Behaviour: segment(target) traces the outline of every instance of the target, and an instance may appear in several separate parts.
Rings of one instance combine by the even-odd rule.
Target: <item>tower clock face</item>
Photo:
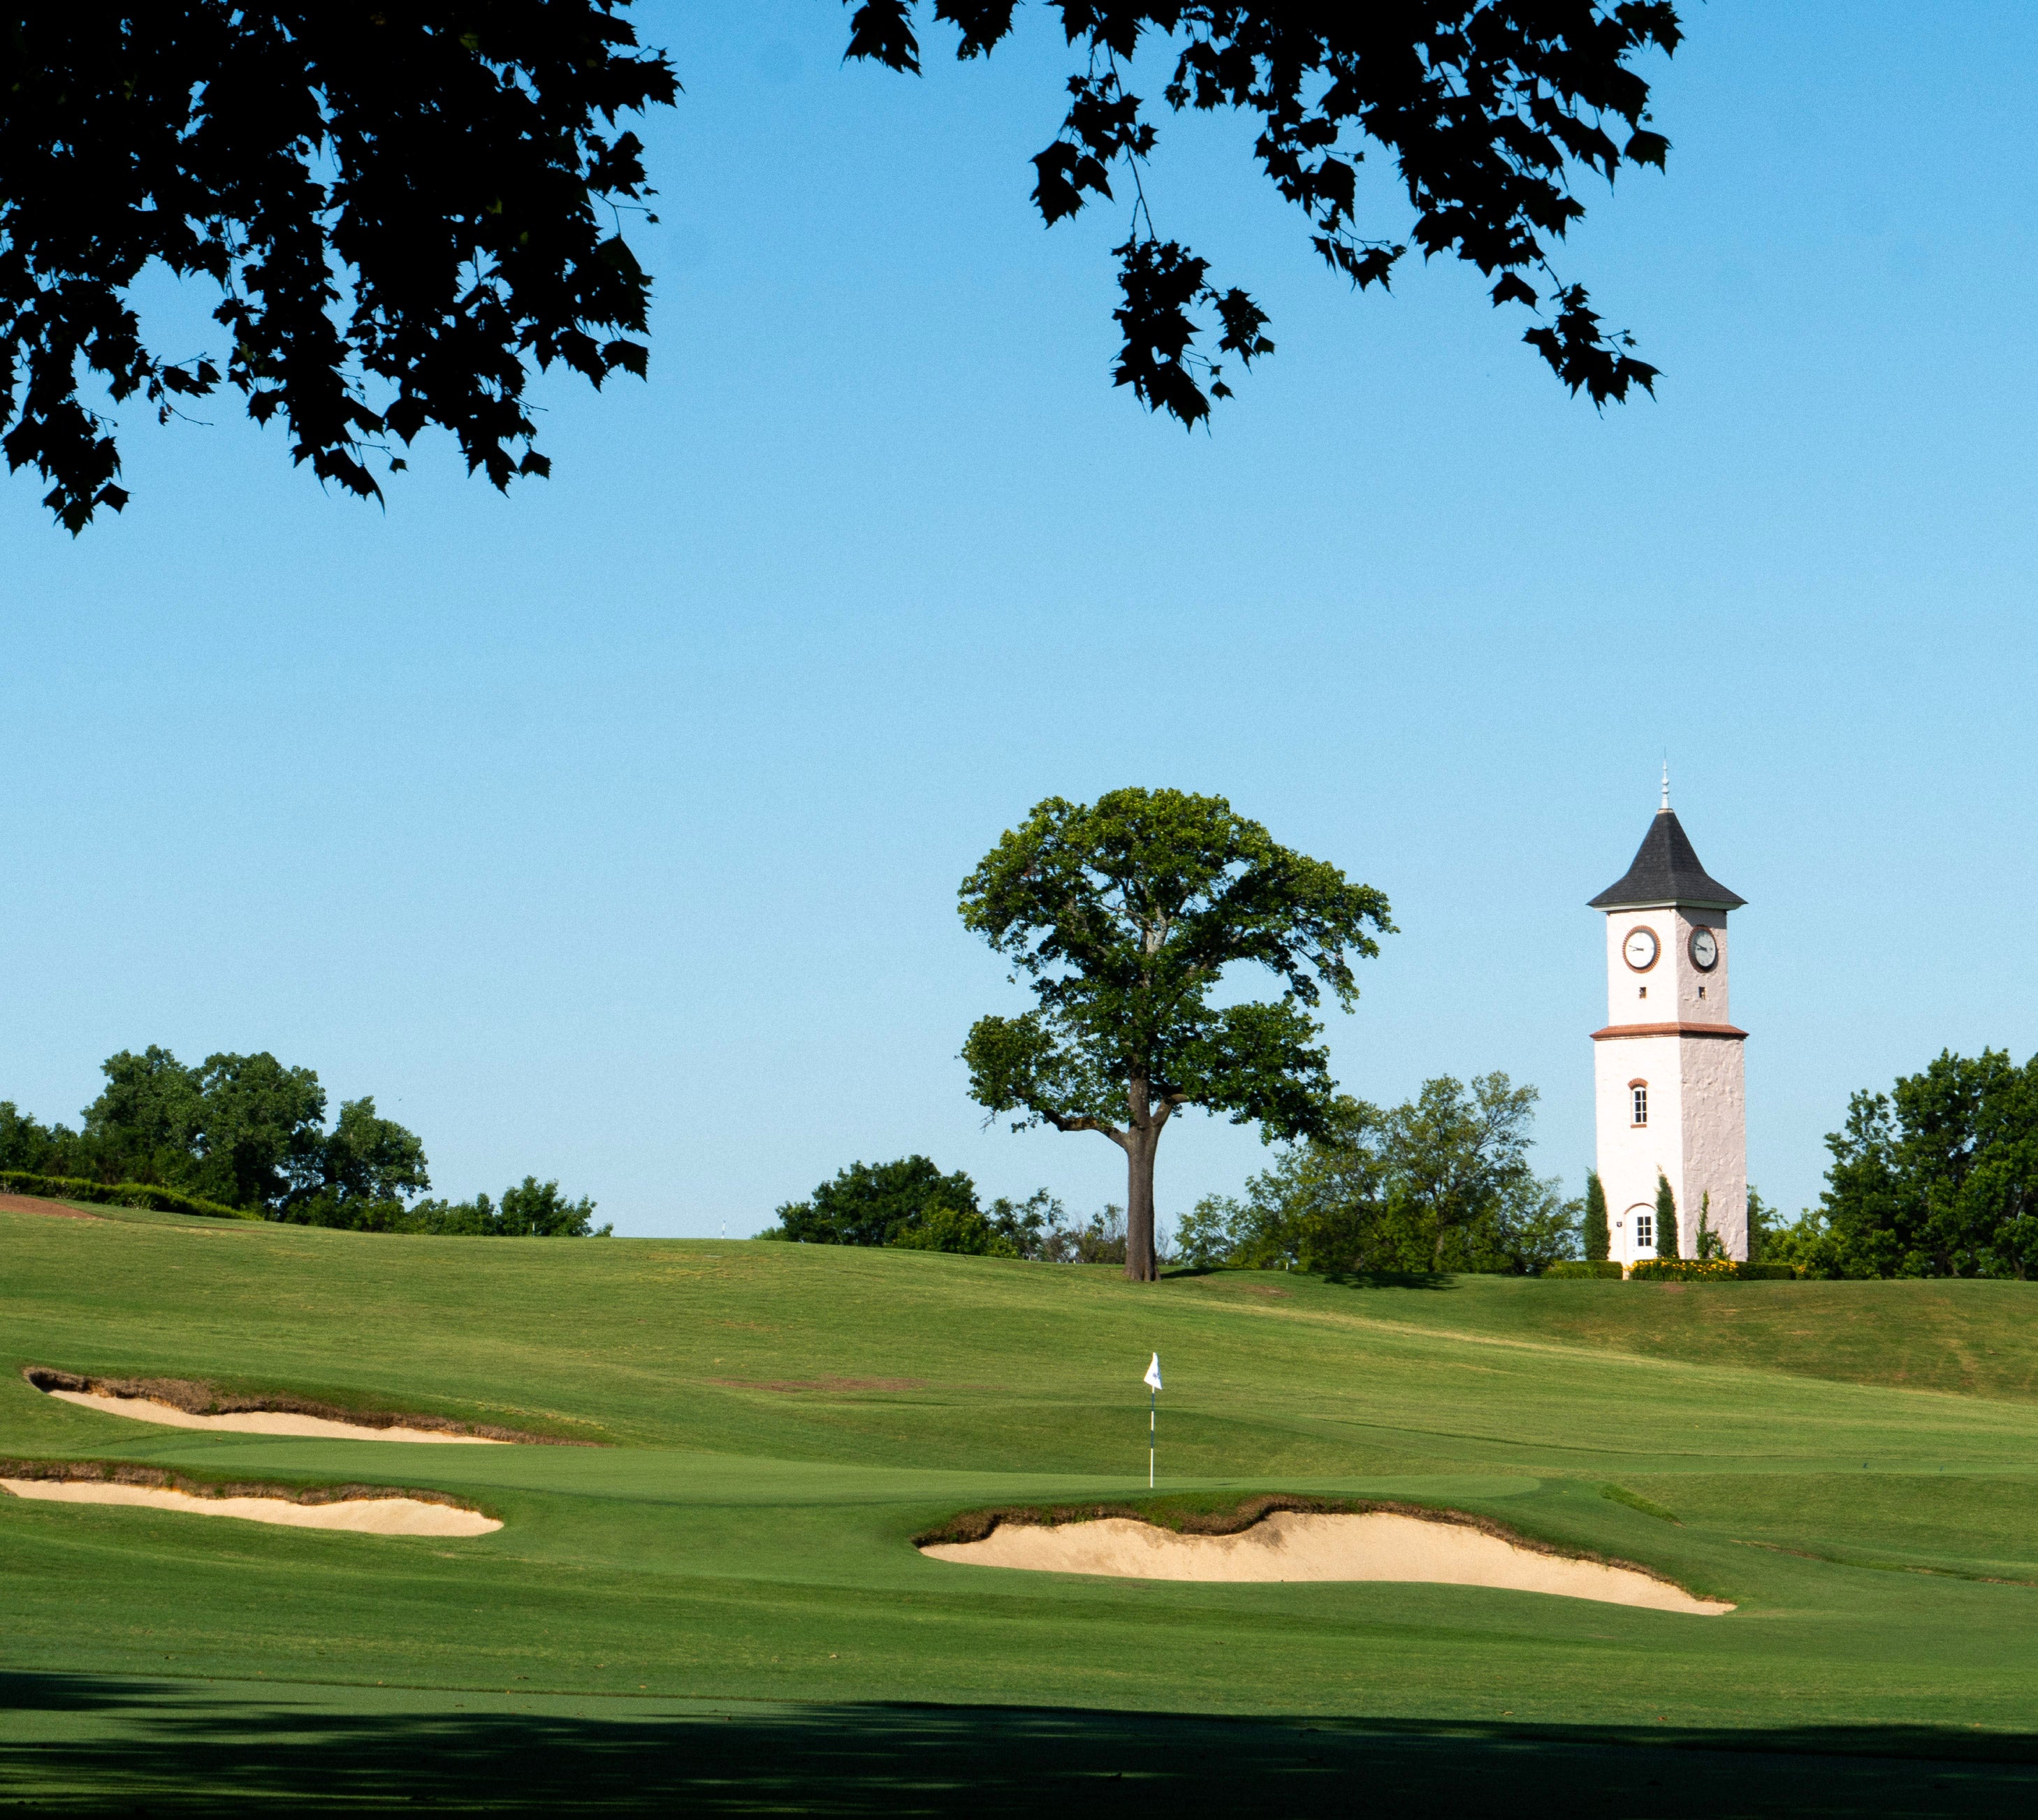
[[[1718,961],[1718,946],[1716,936],[1709,928],[1699,927],[1693,931],[1689,941],[1689,953],[1694,965],[1702,971],[1711,971]]]
[[[1622,951],[1627,964],[1636,972],[1646,971],[1655,964],[1659,953],[1657,939],[1654,931],[1646,927],[1638,927],[1630,931],[1624,941]]]

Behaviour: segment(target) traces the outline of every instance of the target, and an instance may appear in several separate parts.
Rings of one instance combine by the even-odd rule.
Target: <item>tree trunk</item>
[[[1136,1126],[1127,1132],[1123,1143],[1128,1164],[1126,1279],[1135,1281],[1153,1281],[1158,1276],[1155,1254],[1153,1181],[1155,1155],[1160,1130],[1157,1125],[1142,1130]]]

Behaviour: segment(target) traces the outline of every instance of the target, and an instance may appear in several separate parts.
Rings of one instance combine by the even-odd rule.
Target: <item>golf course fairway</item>
[[[129,1463],[204,1483],[430,1491],[502,1521],[483,1537],[373,1536],[0,1496],[0,1799],[55,1811],[217,1811],[240,1804],[720,1812],[1270,1812],[1986,1814],[2029,1810],[2038,1784],[2038,1286],[1973,1282],[1675,1285],[1460,1277],[1389,1285],[1229,1272],[1128,1284],[1113,1269],[776,1243],[396,1238],[95,1208],[89,1220],[0,1211],[0,1461]],[[1637,1565],[1735,1610],[1710,1617],[1477,1587],[1396,1583],[1214,1583],[1017,1572],[922,1557],[914,1536],[969,1509],[1147,1500],[1146,1363],[1162,1359],[1157,1509],[1213,1508],[1267,1491],[1453,1509],[1546,1545]],[[592,1445],[479,1447],[205,1431],[148,1424],[43,1394],[29,1367],[112,1379],[176,1378],[347,1409],[425,1415]]]

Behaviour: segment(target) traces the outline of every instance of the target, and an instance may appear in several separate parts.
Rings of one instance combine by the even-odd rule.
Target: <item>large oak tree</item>
[[[1328,1135],[1339,1113],[1314,1009],[1326,988],[1347,1010],[1358,996],[1351,959],[1377,954],[1373,933],[1392,931],[1386,898],[1330,865],[1284,847],[1221,798],[1133,788],[1110,792],[1088,806],[1050,798],[1001,839],[960,887],[963,920],[1008,960],[1036,997],[1036,1007],[1016,1017],[987,1016],[972,1026],[964,1048],[973,1097],[994,1116],[1015,1113],[1014,1129],[1044,1123],[1059,1131],[1101,1132],[1124,1151],[1127,1169],[1126,1276],[1149,1281],[1156,1275],[1153,1181],[1156,1151],[1165,1126],[1178,1110],[1195,1106],[1288,1139]],[[1278,998],[1217,1004],[1215,997],[1254,969],[1272,973],[1282,988]]]
[[[438,426],[494,486],[548,471],[525,394],[531,370],[561,363],[592,381],[646,371],[650,286],[623,229],[652,193],[638,138],[618,120],[676,101],[677,79],[665,52],[639,47],[623,0],[337,0],[275,6],[165,0],[142,7],[80,0],[0,13],[0,450],[47,483],[44,502],[72,532],[125,502],[112,407],[140,399],[163,419],[227,385],[257,422],[286,424],[293,459],[347,492],[372,498],[419,432]],[[1044,0],[1071,52],[1064,119],[1034,164],[1033,202],[1050,226],[1102,203],[1119,211],[1117,385],[1190,426],[1230,389],[1223,372],[1273,351],[1260,304],[1153,217],[1139,174],[1159,146],[1151,107],[1133,86],[1146,53],[1159,57],[1165,108],[1242,112],[1258,123],[1253,155],[1331,270],[1357,288],[1387,285],[1410,250],[1465,260],[1491,280],[1492,301],[1536,313],[1525,336],[1566,386],[1603,404],[1654,378],[1555,256],[1582,211],[1573,177],[1665,161],[1668,142],[1650,126],[1646,55],[1674,51],[1681,32],[1672,0],[1403,0],[1256,6]],[[916,73],[924,11],[968,60],[988,55],[1015,30],[1017,0],[848,0],[847,57]],[[151,267],[217,286],[219,350],[167,351],[145,331],[134,298]],[[1369,151],[1392,161],[1392,185],[1369,196],[1359,176]]]

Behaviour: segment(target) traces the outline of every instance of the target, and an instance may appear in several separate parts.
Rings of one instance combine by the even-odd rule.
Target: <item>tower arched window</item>
[[[1630,1083],[1632,1124],[1637,1127],[1646,1126],[1648,1123],[1648,1085],[1645,1080],[1635,1080]]]

